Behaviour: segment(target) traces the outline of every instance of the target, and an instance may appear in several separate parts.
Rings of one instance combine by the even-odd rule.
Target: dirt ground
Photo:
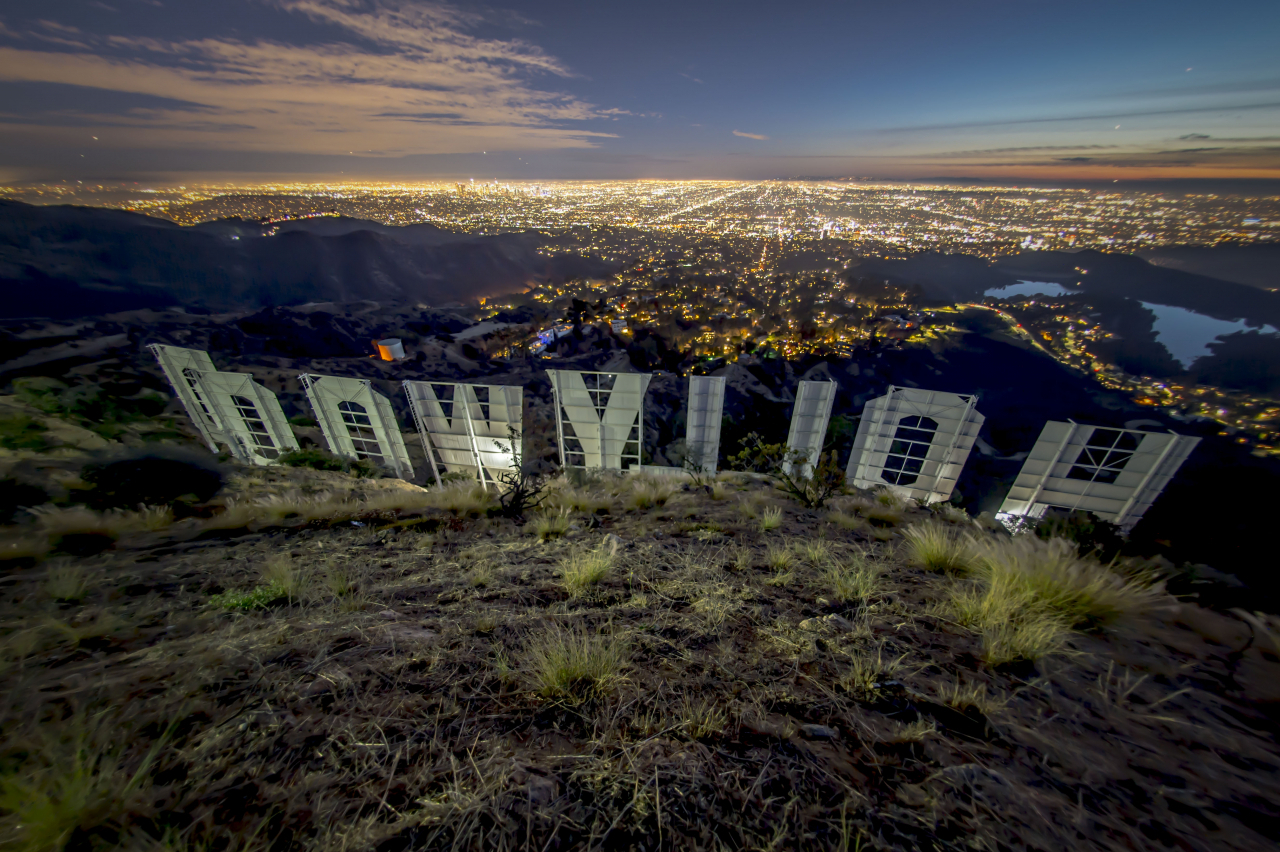
[[[1279,649],[1276,621],[1248,613],[1219,613],[1167,596],[1149,612],[1072,634],[1063,650],[1036,661],[988,665],[979,636],[950,617],[944,604],[953,578],[908,564],[901,533],[916,522],[951,523],[984,537],[1002,534],[953,516],[841,497],[834,510],[806,511],[765,482],[739,477],[710,486],[602,481],[560,490],[545,516],[522,525],[461,504],[329,522],[252,521],[244,528],[123,543],[92,557],[9,560],[1,570],[0,845],[17,849],[399,850],[414,849],[1093,849],[1274,850],[1280,840]],[[607,653],[598,673],[551,688],[544,677],[547,649],[577,642]],[[855,595],[837,585],[843,565],[868,567]],[[602,568],[596,581],[572,583],[574,565]]]

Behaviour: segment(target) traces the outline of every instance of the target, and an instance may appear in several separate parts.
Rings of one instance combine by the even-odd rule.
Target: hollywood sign
[[[1086,510],[1129,529],[1156,500],[1200,438],[1049,420],[1027,458],[997,516],[1005,520],[1042,517],[1051,510]],[[858,488],[880,487],[924,503],[949,500],[984,421],[975,396],[891,386],[886,394],[866,402],[846,469],[846,480]],[[518,465],[522,431],[523,388],[454,382],[404,381],[403,390],[435,482],[448,473],[459,474],[494,488]],[[150,347],[210,451],[225,450],[242,463],[271,464],[298,445],[275,395],[247,374],[218,371],[206,352],[158,344]],[[547,370],[553,391],[561,467],[565,469],[632,470],[679,473],[682,469],[642,465],[644,398],[651,378],[649,374]],[[414,474],[390,400],[373,389],[370,380],[304,374],[300,378],[329,450],[339,456],[372,461],[404,480]],[[809,476],[822,451],[837,390],[833,382],[800,381],[787,438],[787,466],[792,475]],[[689,376],[684,469],[716,473],[725,390],[724,377]]]

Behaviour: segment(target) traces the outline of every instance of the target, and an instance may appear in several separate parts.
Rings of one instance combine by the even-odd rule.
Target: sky
[[[1117,0],[1062,3],[993,0],[806,3],[540,0],[488,6],[392,0],[9,0],[0,7],[0,183],[53,180],[298,180],[768,178],[956,179],[1077,181],[1194,178],[1280,178],[1280,3]]]

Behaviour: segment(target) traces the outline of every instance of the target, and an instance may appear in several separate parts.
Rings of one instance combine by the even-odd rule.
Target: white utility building
[[[717,471],[726,380],[724,376],[689,376],[689,383],[686,422],[686,453],[687,463],[697,466],[703,473],[713,474]]]
[[[1019,516],[1039,519],[1050,509],[1087,511],[1129,530],[1150,507],[1201,439],[1168,432],[1153,432],[1086,425],[1070,421],[1047,421],[996,517],[1007,521]]]
[[[150,348],[212,453],[224,448],[240,462],[264,465],[274,463],[283,452],[299,448],[275,394],[256,382],[251,374],[218,372],[206,352],[153,343]]]
[[[643,443],[643,400],[651,378],[649,374],[547,370],[554,393],[558,442],[562,467],[568,468],[617,470],[640,466]]]
[[[374,391],[369,380],[304,374],[300,378],[314,413],[328,444],[330,451],[337,455],[360,459],[367,459],[393,472],[401,479],[411,479],[413,472],[391,404],[386,397]]]
[[[885,487],[903,496],[927,503],[949,500],[985,418],[975,408],[976,396],[891,386],[886,394],[869,401],[864,408],[846,471],[846,481],[858,488]]]
[[[812,475],[812,466],[817,461],[823,446],[838,385],[830,381],[800,381],[787,438],[787,458],[801,458],[798,475],[804,479]],[[788,460],[786,466],[789,472],[796,476],[795,466]]]
[[[403,384],[423,446],[437,483],[441,482],[441,466],[449,473],[460,473],[485,485],[501,483],[504,473],[514,470],[522,436],[523,389],[518,386],[483,385],[408,380]]]

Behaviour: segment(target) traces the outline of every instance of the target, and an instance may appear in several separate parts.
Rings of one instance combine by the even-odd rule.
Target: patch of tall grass
[[[577,703],[607,694],[621,681],[628,656],[628,646],[621,637],[582,629],[568,629],[553,625],[533,636],[525,650],[524,666],[539,695],[545,698],[570,703]]]
[[[975,568],[979,558],[976,542],[973,538],[952,527],[935,522],[926,522],[913,525],[902,534],[907,556],[910,561],[929,570],[941,573],[966,574]]]
[[[578,597],[586,593],[601,582],[606,577],[613,566],[615,551],[609,547],[603,546],[592,550],[580,549],[572,551],[565,557],[560,566],[561,580],[565,589],[571,597]]]
[[[565,535],[569,528],[569,516],[567,510],[561,510],[560,512],[540,514],[534,518],[530,525],[535,536],[541,541],[545,541]]]
[[[826,570],[825,577],[834,599],[839,603],[859,602],[864,604],[880,592],[883,584],[883,567],[873,560],[864,552],[859,550],[842,559],[833,561]]]
[[[782,527],[782,511],[781,507],[764,507],[759,514],[759,527],[761,532],[768,532]]]
[[[956,585],[951,591],[950,606],[956,620],[978,632],[983,638],[984,656],[992,665],[1021,659],[1036,660],[1062,651],[1073,629],[1100,625],[1149,610],[1163,597],[1163,585],[1121,575],[1096,561],[1079,557],[1073,543],[1062,539],[1043,540],[1026,534],[1010,539],[984,541],[977,545],[977,554],[968,571],[972,580]]]

